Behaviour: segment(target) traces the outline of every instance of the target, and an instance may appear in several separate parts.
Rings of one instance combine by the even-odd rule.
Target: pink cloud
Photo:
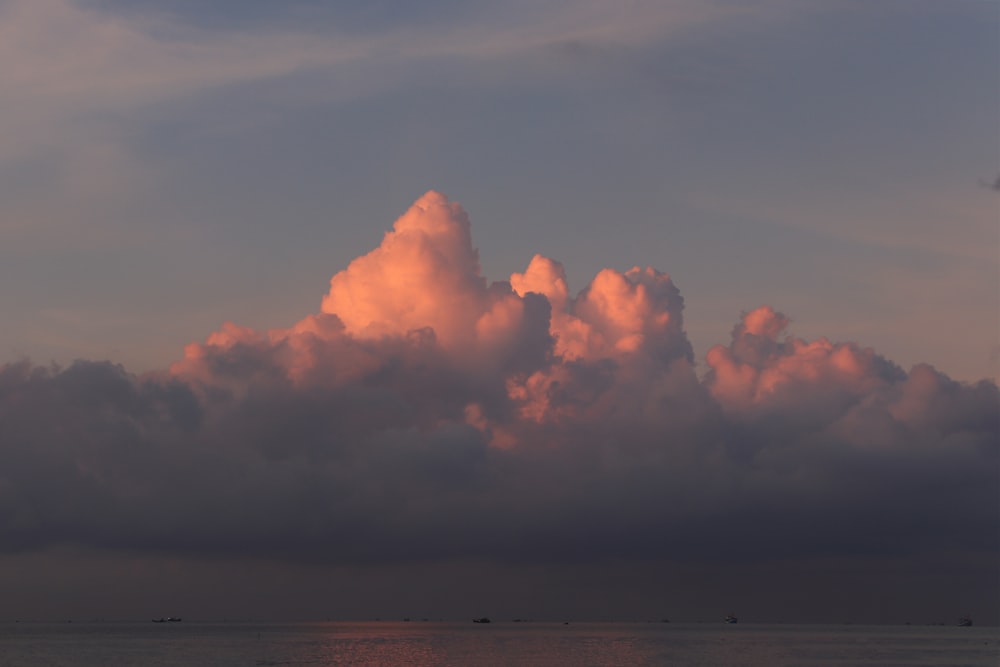
[[[570,559],[753,559],[905,554],[936,557],[940,548],[995,557],[999,393],[994,383],[961,384],[922,364],[907,372],[854,342],[808,341],[788,334],[791,319],[767,306],[743,314],[728,343],[709,350],[705,376],[699,377],[683,327],[683,299],[668,275],[650,268],[604,269],[574,297],[559,262],[537,255],[507,282],[486,283],[464,210],[438,193],[428,193],[404,214],[376,248],[335,275],[318,311],[285,328],[258,331],[228,323],[186,351],[168,372],[137,377],[110,363],[80,362],[66,369],[36,368],[25,362],[0,367],[0,549],[38,549],[65,542],[100,548],[322,560],[349,563],[396,559],[509,558],[534,562]]]
[[[677,360],[691,361],[691,348],[682,327],[683,300],[668,275],[649,268],[633,268],[624,273],[605,268],[575,298],[570,296],[563,266],[553,260],[535,255],[524,273],[514,273],[509,282],[487,283],[481,272],[477,250],[473,247],[469,219],[462,207],[433,190],[422,196],[398,219],[379,246],[334,275],[318,315],[310,315],[289,328],[260,333],[228,323],[201,343],[187,346],[184,358],[172,366],[173,374],[205,385],[228,384],[220,370],[233,366],[241,358],[267,357],[270,370],[294,385],[344,385],[379,367],[388,354],[409,357],[432,350],[439,362],[454,372],[477,375],[496,392],[488,402],[471,395],[461,408],[466,422],[485,432],[507,434],[498,440],[509,446],[517,429],[497,423],[482,405],[505,403],[501,415],[515,414],[532,423],[615,409],[614,385],[627,386],[638,369],[666,369]],[[693,368],[687,363],[684,371],[693,377]],[[595,377],[606,378],[594,386]]]
[[[442,345],[449,347],[468,343],[476,338],[476,320],[490,309],[490,300],[485,281],[481,275],[477,251],[472,246],[468,217],[459,205],[450,202],[440,193],[429,192],[416,201],[385,236],[380,246],[366,255],[358,258],[331,279],[330,289],[322,304],[323,312],[337,315],[345,325],[346,332],[354,337],[375,338],[390,335],[403,335],[412,330],[431,328]]]
[[[786,316],[765,305],[743,315],[741,323],[736,326],[729,346],[715,345],[705,356],[710,370],[707,383],[714,397],[728,410],[739,412],[807,399],[820,389],[826,394],[834,392],[844,396],[860,396],[883,388],[898,378],[900,371],[868,348],[863,348],[853,343],[832,343],[824,338],[808,341],[790,336],[781,337],[791,322]]]
[[[632,415],[642,419],[683,419],[679,405],[690,414],[707,414],[713,405],[734,417],[793,412],[829,425],[859,404],[879,404],[883,413],[899,420],[920,413],[942,393],[929,371],[918,366],[910,376],[870,349],[851,342],[809,341],[786,335],[791,319],[767,305],[743,314],[728,346],[716,345],[706,354],[707,375],[699,380],[683,325],[683,299],[669,276],[652,268],[603,269],[574,298],[561,263],[540,255],[534,256],[523,273],[514,273],[508,282],[486,283],[472,239],[469,217],[460,205],[433,191],[424,194],[396,221],[379,246],[334,275],[318,312],[289,327],[260,333],[228,323],[201,343],[187,346],[184,358],[171,367],[174,375],[205,387],[225,387],[238,394],[247,377],[278,378],[292,386],[352,387],[393,369],[400,377],[433,367],[432,380],[419,389],[431,396],[443,390],[441,383],[461,386],[423,420],[427,425],[459,423],[474,427],[496,446],[509,447],[531,439],[526,434],[540,425],[594,422],[614,416]]]

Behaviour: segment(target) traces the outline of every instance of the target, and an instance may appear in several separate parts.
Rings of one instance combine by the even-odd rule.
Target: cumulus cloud
[[[824,338],[807,341],[788,336],[780,340],[791,320],[767,305],[745,313],[733,332],[731,344],[727,347],[719,345],[710,349],[706,358],[710,371],[707,383],[715,397],[725,409],[734,412],[775,407],[783,411],[802,401],[819,399],[835,415],[840,403],[853,401],[906,376],[900,370],[873,352],[851,343],[834,344]]]
[[[683,326],[683,298],[669,276],[652,268],[605,269],[573,296],[560,263],[539,255],[507,281],[488,282],[481,272],[467,213],[440,193],[428,192],[399,218],[378,247],[334,275],[319,310],[286,328],[260,332],[230,323],[187,350],[169,370],[138,376],[107,362],[79,362],[62,370],[12,362],[0,370],[0,548],[10,552],[63,543],[159,552],[247,555],[347,563],[442,558],[486,558],[515,561],[635,559],[748,559],[997,551],[1000,430],[995,383],[961,384],[922,364],[907,371],[858,343],[800,339],[788,334],[791,319],[766,305],[743,314],[728,344],[711,348],[701,377]]]

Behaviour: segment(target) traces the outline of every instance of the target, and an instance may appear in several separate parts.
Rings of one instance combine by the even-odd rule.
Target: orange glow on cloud
[[[763,306],[743,315],[741,324],[735,328],[731,346],[715,345],[705,357],[712,374],[710,385],[712,393],[726,409],[738,411],[764,404],[786,391],[794,392],[806,386],[822,386],[858,394],[871,391],[884,382],[876,366],[878,359],[874,352],[851,343],[834,344],[823,337],[809,342],[791,337],[778,340],[791,321],[768,306]]]
[[[624,273],[604,268],[577,298],[571,298],[563,267],[555,261],[536,254],[524,272],[511,275],[510,282],[487,283],[480,270],[478,254],[472,243],[468,216],[462,208],[433,190],[422,196],[399,218],[378,247],[333,276],[319,315],[310,315],[288,329],[271,330],[265,335],[228,323],[202,343],[187,346],[184,359],[173,365],[173,373],[208,384],[219,383],[218,371],[209,361],[244,347],[266,346],[281,360],[287,380],[295,384],[332,383],[338,385],[378,364],[380,345],[431,345],[455,365],[500,370],[502,387],[523,418],[536,422],[568,416],[583,408],[572,400],[554,408],[553,396],[573,388],[574,381],[563,364],[614,360],[618,365],[659,364],[690,356],[690,347],[681,326],[682,299],[668,276],[651,268],[633,268]],[[466,422],[491,433],[494,441],[510,442],[477,406],[468,407]],[[549,306],[547,314],[533,305],[542,296]]]
[[[319,314],[309,315],[291,327],[260,333],[228,323],[200,344],[190,344],[171,372],[205,386],[228,386],[227,368],[264,357],[290,384],[343,387],[398,364],[439,368],[446,374],[463,374],[492,388],[492,404],[470,395],[462,414],[449,416],[481,431],[493,446],[513,447],[519,427],[613,415],[657,413],[663,401],[677,401],[677,391],[707,392],[726,412],[736,415],[792,403],[820,392],[843,401],[887,388],[899,370],[873,352],[854,344],[783,337],[791,320],[767,305],[743,314],[729,346],[717,345],[706,354],[708,375],[699,381],[682,321],[683,299],[668,275],[650,268],[604,269],[575,297],[571,296],[562,264],[540,255],[534,256],[523,273],[514,273],[508,282],[486,283],[472,242],[468,217],[461,207],[433,190],[420,197],[396,222],[379,246],[333,276]],[[909,418],[919,408],[922,385],[936,381],[917,370],[894,411]],[[506,408],[493,403],[501,397],[510,403]]]
[[[191,343],[170,371],[137,377],[109,362],[80,362],[63,371],[32,367],[28,362],[0,367],[0,404],[15,492],[24,495],[14,516],[38,517],[36,535],[59,528],[38,545],[80,542],[97,547],[174,550],[178,543],[213,553],[338,560],[345,563],[415,558],[578,557],[717,558],[720,533],[751,554],[840,553],[841,543],[876,555],[955,542],[952,516],[961,515],[967,529],[966,549],[979,554],[997,521],[998,389],[993,382],[965,386],[922,364],[908,372],[855,343],[799,339],[788,333],[789,318],[767,305],[743,314],[728,344],[713,346],[699,370],[682,326],[683,300],[668,275],[650,268],[602,269],[580,292],[571,293],[561,264],[539,255],[508,281],[489,283],[482,277],[464,211],[438,193],[428,193],[400,218],[379,246],[334,275],[322,308],[287,327],[261,331],[226,323],[200,343]],[[71,502],[38,504],[37,488],[46,488]],[[942,517],[931,538],[924,528],[928,516]],[[43,484],[36,484],[40,461],[52,468]],[[185,502],[174,503],[177,488],[184,488]]]
[[[397,221],[392,231],[387,232],[380,246],[366,255],[358,258],[332,278],[329,292],[322,302],[322,312],[338,315],[350,335],[363,338],[402,335],[411,330],[430,327],[444,347],[465,343],[475,338],[475,323],[491,306],[485,282],[480,273],[478,254],[472,246],[468,217],[459,205],[450,202],[440,193],[427,192]]]

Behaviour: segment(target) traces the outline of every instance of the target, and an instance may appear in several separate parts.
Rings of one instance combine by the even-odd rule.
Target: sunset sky
[[[0,595],[0,618],[196,616],[274,618],[474,616],[716,619],[733,610],[768,621],[953,622],[960,613],[1000,622],[1000,224],[1000,5],[993,1],[529,2],[246,0],[0,0]]]

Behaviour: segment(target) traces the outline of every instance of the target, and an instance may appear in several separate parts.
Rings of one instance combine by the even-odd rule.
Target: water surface
[[[176,623],[0,623],[0,666],[95,667],[155,666],[307,666],[345,665],[430,667],[440,665],[521,666],[550,665],[558,667],[658,665],[776,667],[798,665],[910,665],[995,666],[1000,664],[1000,632],[997,628],[924,626],[858,626],[643,623],[524,623],[496,622],[489,624],[436,622],[206,623],[186,622]]]

